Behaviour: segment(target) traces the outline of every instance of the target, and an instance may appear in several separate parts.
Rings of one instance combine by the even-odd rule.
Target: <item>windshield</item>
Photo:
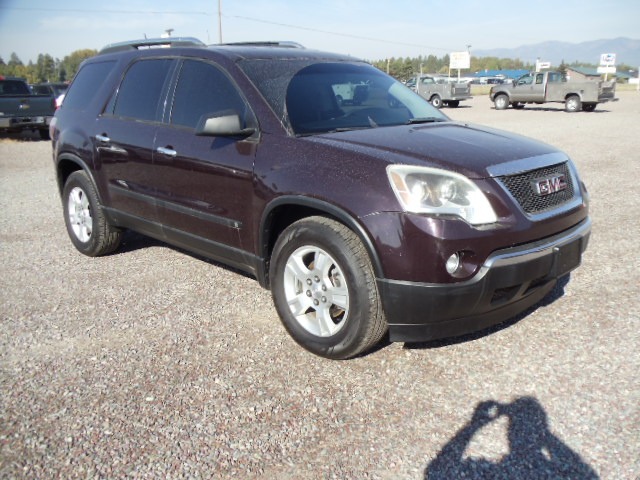
[[[279,71],[270,78],[261,70],[261,78],[252,78],[273,109],[294,134],[304,135],[425,122],[449,120],[446,116],[408,88],[369,64],[341,62],[327,62],[302,65],[298,64],[296,69],[288,72]],[[291,68],[294,62],[287,62]],[[249,70],[245,64],[245,73]]]

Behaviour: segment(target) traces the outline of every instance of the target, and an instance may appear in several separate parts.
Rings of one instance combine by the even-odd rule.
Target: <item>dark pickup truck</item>
[[[24,79],[5,77],[0,76],[0,133],[20,132],[26,130],[38,131],[42,139],[49,139],[49,125],[56,109],[55,97],[51,95],[33,95]]]

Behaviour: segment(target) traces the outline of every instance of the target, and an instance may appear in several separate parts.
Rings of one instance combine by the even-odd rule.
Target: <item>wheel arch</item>
[[[85,171],[95,186],[95,184],[88,165],[83,160],[77,156],[72,154],[62,154],[57,158],[56,171],[56,178],[60,195],[68,178],[73,173],[80,170]]]
[[[568,93],[567,93],[564,98],[565,102],[571,97],[573,96],[577,96],[582,104],[583,100],[583,97],[580,91],[573,91]]]
[[[353,216],[343,209],[325,201],[302,196],[286,196],[278,198],[270,203],[264,211],[260,222],[258,252],[260,257],[264,259],[264,275],[259,276],[259,280],[263,287],[269,288],[269,265],[272,252],[278,237],[289,225],[301,219],[316,216],[328,217],[341,223],[350,229],[359,237],[366,249],[377,277],[382,277],[382,265],[372,241],[366,230]]]

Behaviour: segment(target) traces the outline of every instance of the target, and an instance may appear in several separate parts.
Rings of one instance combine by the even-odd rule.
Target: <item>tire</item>
[[[123,231],[111,225],[106,218],[98,198],[96,190],[92,182],[84,171],[76,171],[69,176],[63,188],[63,211],[68,234],[75,247],[82,253],[91,257],[104,255],[112,252],[119,246]]]
[[[287,331],[300,346],[317,355],[332,359],[346,359],[366,351],[379,342],[387,331],[387,327],[371,262],[366,249],[356,234],[341,223],[322,217],[311,217],[297,221],[286,228],[277,240],[272,254],[269,273],[274,304]]]
[[[585,112],[591,112],[595,111],[597,104],[598,103],[583,103],[582,106],[582,110]]]
[[[499,94],[494,97],[494,101],[495,109],[498,110],[504,110],[508,108],[509,104],[509,99],[507,95],[503,94]]]
[[[447,103],[448,107],[457,108],[459,106],[460,102],[459,100],[453,100],[455,101],[450,101]]]
[[[571,95],[566,99],[565,104],[565,108],[566,112],[568,112],[572,113],[577,112],[581,110],[581,103],[580,98],[576,95]]]
[[[516,109],[523,109],[525,105],[523,103],[519,102],[513,102],[512,105],[513,108]]]
[[[439,109],[441,108],[443,103],[441,97],[438,95],[433,95],[435,96],[431,97],[430,102],[434,107]]]
[[[50,136],[49,129],[47,128],[43,129],[39,129],[39,134],[41,139],[44,140],[50,140]]]

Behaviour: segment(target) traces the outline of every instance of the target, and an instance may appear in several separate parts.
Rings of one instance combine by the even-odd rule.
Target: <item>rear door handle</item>
[[[96,140],[103,143],[109,143],[111,140],[108,136],[99,134],[95,136]]]
[[[176,157],[177,155],[177,151],[167,147],[158,147],[156,151],[161,154],[170,157]]]

